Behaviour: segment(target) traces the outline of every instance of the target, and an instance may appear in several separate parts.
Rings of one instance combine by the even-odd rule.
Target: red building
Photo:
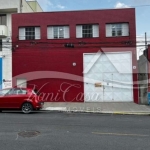
[[[34,87],[35,84],[37,88],[43,96],[45,101],[90,102],[92,101],[101,102],[133,101],[138,104],[137,71],[136,48],[135,8],[130,8],[128,9],[93,10],[79,11],[47,12],[37,13],[12,14],[12,23],[13,55],[13,82],[14,86],[24,82],[23,86]]]

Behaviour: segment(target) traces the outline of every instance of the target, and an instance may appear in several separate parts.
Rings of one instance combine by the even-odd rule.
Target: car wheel
[[[32,104],[30,103],[24,103],[22,106],[22,112],[26,114],[28,114],[28,113],[32,112],[33,108]]]

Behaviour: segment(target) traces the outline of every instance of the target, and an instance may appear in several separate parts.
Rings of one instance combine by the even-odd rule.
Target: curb
[[[50,109],[46,108],[42,109],[42,111],[58,112],[63,112],[70,113],[68,112],[73,113],[86,113],[101,114],[105,114],[120,115],[150,115],[150,112],[128,112],[114,111],[91,111],[77,110],[67,110],[67,108],[65,107],[60,109],[58,108],[53,108],[51,107]]]
[[[113,114],[118,115],[150,115],[150,112],[113,112]]]

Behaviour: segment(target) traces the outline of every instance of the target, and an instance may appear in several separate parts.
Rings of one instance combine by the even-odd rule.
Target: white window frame
[[[65,39],[70,38],[70,35],[69,26],[48,26],[47,29],[47,39]],[[57,34],[57,38],[53,37],[55,36],[54,33],[54,29],[57,28],[58,28]],[[60,32],[59,31],[62,27],[63,32],[63,36],[60,36]]]
[[[94,38],[99,37],[99,25],[97,24],[91,24],[92,26],[92,37],[86,37],[89,38]],[[83,25],[76,25],[76,38],[83,38]],[[85,25],[86,25],[86,24],[85,23]],[[88,25],[88,24],[87,23],[87,25]]]
[[[19,30],[19,40],[29,40],[27,39],[26,38],[26,28],[28,27],[20,27]],[[41,39],[41,34],[40,27],[34,27],[34,32],[35,32],[34,36],[34,40]]]
[[[109,23],[111,24],[106,24],[106,37],[116,37],[129,36],[129,23]],[[118,33],[120,29],[121,29],[121,35],[119,34]],[[113,29],[115,32],[114,31],[115,35],[113,35]],[[120,26],[121,28],[117,28],[117,26]]]

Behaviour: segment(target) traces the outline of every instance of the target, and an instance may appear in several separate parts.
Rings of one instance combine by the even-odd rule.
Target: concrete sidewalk
[[[45,102],[44,105],[43,110],[52,111],[57,111],[70,112],[74,112],[95,113],[120,114],[127,114],[144,115],[150,115],[150,106],[146,105],[142,105],[136,104],[132,102],[109,102],[91,103],[93,102],[87,103],[83,103],[65,102]]]

